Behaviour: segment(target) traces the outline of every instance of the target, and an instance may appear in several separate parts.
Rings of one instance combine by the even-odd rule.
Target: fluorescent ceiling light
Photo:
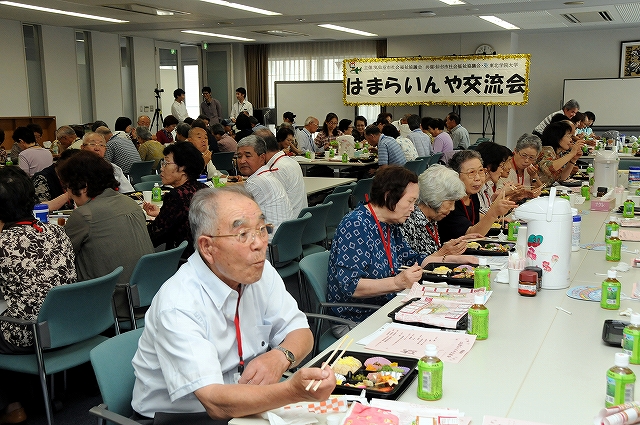
[[[210,3],[214,4],[233,8],[255,13],[272,16],[277,15],[281,15],[281,13],[269,11],[267,10],[249,6],[244,5],[223,0],[200,0]]]
[[[510,30],[520,29],[520,28],[495,16],[490,15],[486,15],[484,16],[478,16],[481,18],[487,21],[506,29],[512,29]]]
[[[438,0],[446,4],[451,5],[459,5],[466,4],[464,1],[458,0]]]
[[[373,37],[377,36],[379,35],[367,32],[349,28],[335,25],[331,24],[320,24],[317,26],[329,29],[351,33],[364,36]]]
[[[11,6],[38,11],[58,14],[76,17],[91,19],[109,22],[114,23],[125,23],[129,21],[110,18],[98,16],[55,9],[25,4],[8,1],[0,1],[0,4],[3,5]]]
[[[182,30],[181,32],[190,34],[206,36],[222,38],[234,40],[239,41],[255,41],[255,39],[251,39],[247,38],[220,34],[206,32],[190,30]]]

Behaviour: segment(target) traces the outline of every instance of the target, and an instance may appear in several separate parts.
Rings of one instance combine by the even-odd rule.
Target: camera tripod
[[[154,90],[156,101],[156,106],[151,124],[150,128],[153,128],[154,122],[156,125],[156,133],[161,127],[162,126],[163,128],[163,116],[160,107],[160,92],[162,92],[157,89]]]

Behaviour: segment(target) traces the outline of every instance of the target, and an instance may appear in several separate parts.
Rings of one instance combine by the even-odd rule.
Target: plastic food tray
[[[351,356],[359,360],[363,365],[363,370],[365,360],[374,357],[384,357],[392,362],[396,362],[400,366],[409,368],[409,372],[400,378],[397,385],[392,387],[391,391],[381,391],[373,389],[366,389],[366,398],[377,398],[395,400],[404,392],[416,375],[416,370],[418,359],[387,355],[381,355],[369,353],[354,352],[346,351],[343,357]],[[332,394],[341,394],[360,395],[362,388],[351,387],[337,384]],[[313,367],[320,367],[322,363],[330,356],[331,352],[327,352],[324,356],[310,366]],[[370,372],[364,372],[365,375]]]
[[[434,282],[445,282],[451,285],[455,285],[463,287],[468,287],[472,288],[474,284],[473,282],[473,278],[453,278],[447,275],[440,275],[428,273],[424,273],[422,280]],[[459,263],[430,263],[425,266],[425,270],[432,271],[436,268],[441,266],[445,266],[453,270],[457,266],[462,265]],[[468,264],[474,267],[476,265]]]

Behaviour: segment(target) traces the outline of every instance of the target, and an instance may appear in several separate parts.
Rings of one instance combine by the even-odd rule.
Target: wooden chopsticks
[[[345,335],[343,339],[340,342],[340,343],[332,353],[327,360],[322,363],[321,369],[324,369],[326,365],[328,365],[347,339],[349,335]],[[351,339],[340,353],[338,357],[333,362],[330,367],[333,368],[338,361],[342,358],[348,348],[354,340],[352,337]],[[319,381],[311,380],[305,389],[306,391],[310,390],[314,383],[317,384],[313,387],[313,391],[317,391],[317,390],[321,384],[322,380],[317,380]]]

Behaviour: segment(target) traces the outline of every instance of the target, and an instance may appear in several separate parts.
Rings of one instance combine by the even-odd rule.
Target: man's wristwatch
[[[279,346],[274,347],[274,349],[278,350],[284,353],[284,354],[286,358],[289,362],[290,363],[289,368],[291,368],[295,362],[296,361],[295,356],[292,352],[283,347],[279,345]]]

